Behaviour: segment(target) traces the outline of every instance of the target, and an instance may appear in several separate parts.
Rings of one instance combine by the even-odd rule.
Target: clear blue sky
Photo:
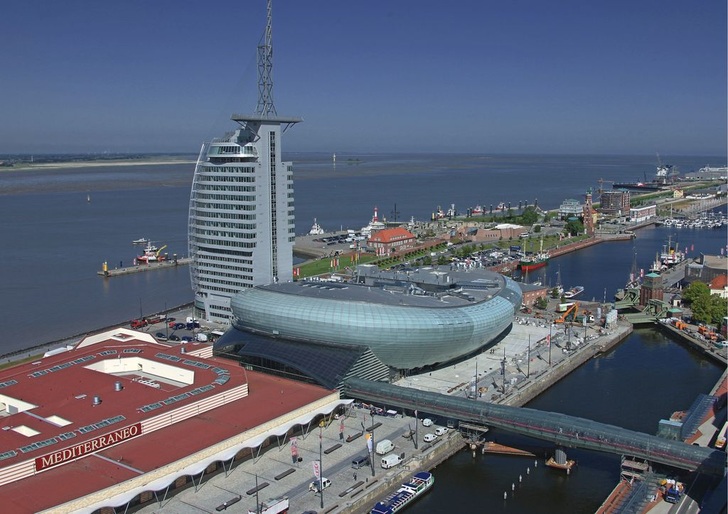
[[[303,117],[305,121],[284,134],[284,151],[369,152],[581,153],[725,155],[727,133],[726,0],[645,0],[575,1],[511,0],[413,1],[273,0],[274,98],[278,114]],[[257,102],[256,49],[265,25],[265,0],[126,0],[118,2],[40,0],[4,3],[0,20],[0,153],[119,152],[198,152],[202,141],[219,136],[236,125],[228,119],[233,112],[252,113]]]

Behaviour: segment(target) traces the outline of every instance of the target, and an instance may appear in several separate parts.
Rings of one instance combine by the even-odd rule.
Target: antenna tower
[[[265,117],[276,116],[277,112],[274,106],[272,93],[273,87],[272,73],[273,61],[272,34],[272,0],[267,0],[267,22],[262,44],[258,46],[257,58],[258,72],[258,82],[259,96],[255,114]]]

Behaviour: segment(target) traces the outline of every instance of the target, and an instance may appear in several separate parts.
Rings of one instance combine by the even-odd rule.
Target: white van
[[[395,449],[394,448],[394,445],[391,440],[385,439],[380,441],[376,445],[376,450],[375,448],[376,453],[380,455],[384,455]]]
[[[400,456],[396,454],[387,455],[381,459],[381,467],[384,469],[388,469],[400,464],[402,460]]]

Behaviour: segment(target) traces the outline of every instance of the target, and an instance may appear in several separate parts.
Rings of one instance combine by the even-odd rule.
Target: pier
[[[192,262],[192,258],[178,258],[172,260],[146,264],[140,264],[130,267],[124,267],[112,269],[101,270],[97,272],[97,275],[107,278],[137,273],[167,269],[173,268],[184,265],[188,265]]]

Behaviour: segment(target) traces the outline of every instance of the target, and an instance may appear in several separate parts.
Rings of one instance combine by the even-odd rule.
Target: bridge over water
[[[344,391],[349,397],[383,405],[428,412],[440,416],[489,426],[555,443],[559,446],[588,449],[640,458],[682,469],[723,476],[726,466],[725,453],[718,450],[696,446],[578,417],[526,408],[499,405],[436,393],[354,378],[345,381]]]

